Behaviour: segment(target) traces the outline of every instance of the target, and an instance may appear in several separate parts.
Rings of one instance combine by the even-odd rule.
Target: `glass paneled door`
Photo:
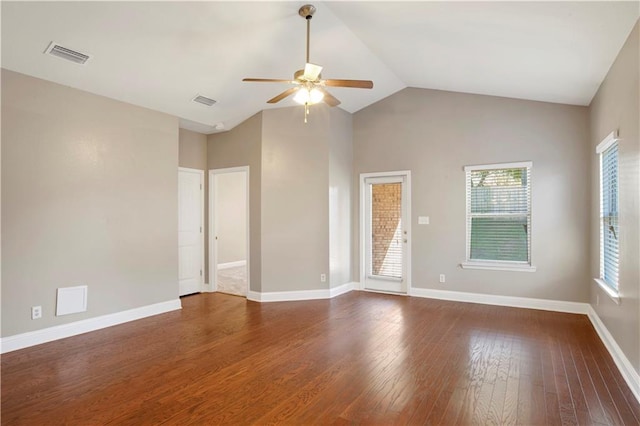
[[[409,230],[407,218],[408,192],[406,188],[406,182],[407,176],[373,176],[364,178],[364,230],[365,234],[364,245],[365,252],[364,279],[364,289],[390,292],[407,293],[407,259],[409,236]]]

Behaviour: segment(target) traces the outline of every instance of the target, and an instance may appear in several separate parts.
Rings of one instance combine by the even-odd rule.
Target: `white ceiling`
[[[2,2],[2,67],[180,117],[182,127],[209,133],[232,128],[262,109],[293,105],[291,98],[272,107],[264,102],[287,88],[286,84],[242,83],[242,77],[291,78],[294,71],[304,67],[305,22],[296,12],[305,2]],[[313,2],[318,9],[311,26],[311,61],[324,66],[323,78],[373,79],[373,90],[337,88],[330,89],[346,111],[354,112],[409,86],[582,105],[588,105],[640,14],[640,2]],[[93,56],[84,67],[43,54],[50,41]],[[190,101],[197,93],[218,100],[211,108]]]

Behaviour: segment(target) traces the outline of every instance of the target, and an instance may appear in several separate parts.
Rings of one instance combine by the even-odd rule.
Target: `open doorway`
[[[248,193],[249,167],[236,167],[238,168],[217,169],[209,171],[210,211],[210,254],[209,264],[210,278],[214,291],[246,297],[249,287],[249,200]]]

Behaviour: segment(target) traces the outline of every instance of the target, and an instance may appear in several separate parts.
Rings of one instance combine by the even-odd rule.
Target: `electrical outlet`
[[[439,277],[439,282],[441,283],[445,283],[445,274],[440,274]]]
[[[326,274],[321,274],[320,277],[320,281],[322,282],[326,282]]]
[[[596,305],[599,306],[599,294],[597,294],[596,297]]]
[[[40,306],[35,306],[31,308],[31,317],[33,320],[42,318],[42,307]]]

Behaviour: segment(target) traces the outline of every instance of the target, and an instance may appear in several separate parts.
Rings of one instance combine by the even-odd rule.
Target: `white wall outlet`
[[[322,282],[326,282],[326,273],[325,275],[324,273],[320,275],[320,281]]]
[[[439,277],[439,282],[441,283],[445,283],[445,274],[440,274]]]
[[[33,320],[42,318],[42,307],[40,306],[33,306],[31,309],[31,317]]]
[[[418,224],[421,225],[428,225],[429,223],[429,216],[419,216],[418,219]]]

